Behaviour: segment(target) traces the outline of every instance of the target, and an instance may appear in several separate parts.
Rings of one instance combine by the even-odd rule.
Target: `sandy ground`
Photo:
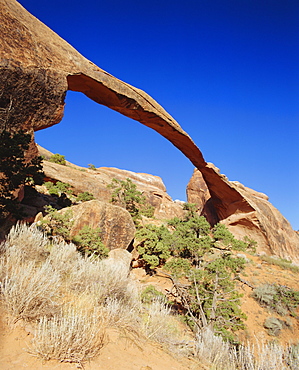
[[[87,370],[101,369],[106,370],[181,370],[189,369],[193,370],[205,368],[189,359],[176,359],[157,345],[147,342],[142,341],[137,338],[129,338],[129,336],[114,329],[109,329],[106,334],[104,345],[100,352],[99,356],[89,362],[83,364],[83,368]],[[28,351],[32,335],[30,325],[24,325],[20,323],[8,326],[5,322],[5,315],[2,315],[2,320],[0,326],[0,370],[12,370],[27,369],[42,370],[47,369],[68,370],[80,368],[77,364],[59,363],[55,361],[43,361],[32,356]]]
[[[89,370],[101,369],[106,370],[185,370],[209,369],[201,364],[186,358],[179,359],[164,351],[160,346],[129,335],[114,329],[109,329],[105,336],[104,345],[100,352],[99,356],[84,365],[84,369]],[[18,370],[24,368],[38,370],[50,369],[67,370],[79,368],[76,364],[60,363],[53,361],[43,361],[32,356],[28,351],[32,337],[32,327],[28,324],[24,325],[21,321],[11,325],[7,324],[8,318],[4,310],[0,308],[0,370]],[[265,319],[270,316],[280,317],[279,316],[258,305],[256,301],[251,297],[252,289],[246,284],[238,283],[240,292],[244,294],[242,301],[242,309],[248,316],[246,323],[247,329],[238,335],[243,342],[249,341],[253,344],[257,340],[267,341],[276,340],[283,344],[298,343],[299,339],[299,310],[296,317],[288,318],[291,323],[290,327],[283,329],[279,337],[273,337],[269,336],[263,326]],[[262,262],[258,256],[246,255],[250,261],[241,277],[251,285],[257,286],[266,282],[280,284],[298,290],[299,284],[299,274]],[[170,280],[162,276],[147,276],[142,269],[135,269],[134,275],[141,283],[147,285],[151,284],[157,287],[160,291],[165,292],[171,288]]]

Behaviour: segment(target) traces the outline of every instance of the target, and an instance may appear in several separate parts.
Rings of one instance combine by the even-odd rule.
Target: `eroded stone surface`
[[[92,200],[71,207],[57,211],[63,213],[71,209],[72,215],[73,225],[70,232],[71,237],[75,236],[85,226],[89,226],[94,229],[99,227],[101,231],[101,240],[110,250],[118,248],[123,249],[127,249],[133,240],[135,233],[135,227],[129,212],[120,207],[96,200]]]
[[[182,217],[184,213],[181,202],[174,202],[171,197],[167,194],[165,186],[161,178],[153,175],[142,173],[135,173],[131,171],[122,170],[115,168],[100,167],[95,170],[88,169],[73,165],[68,162],[68,166],[64,166],[44,160],[43,167],[47,179],[57,181],[68,183],[72,186],[72,191],[76,194],[83,192],[90,192],[96,199],[109,203],[111,199],[112,190],[106,186],[111,184],[113,178],[126,181],[127,178],[131,179],[136,186],[137,190],[141,191],[148,201],[155,209],[154,216],[159,219],[169,219],[175,217]],[[40,154],[45,155],[45,150],[39,146]],[[48,158],[51,154],[48,151]]]
[[[80,91],[95,101],[138,121],[153,129],[166,138],[187,156],[190,160],[202,173],[211,195],[212,204],[217,210],[217,215],[221,218],[225,218],[236,212],[246,212],[251,211],[251,207],[239,192],[207,165],[200,151],[189,136],[171,116],[153,99],[146,93],[118,79],[101,69],[85,58],[70,45],[24,9],[21,5],[14,0],[0,0],[0,32],[1,36],[0,51],[1,55],[0,70],[0,80],[2,88],[0,102],[0,122],[2,129],[15,130],[19,128],[23,128],[29,131],[42,129],[57,123],[62,119],[66,90]]]
[[[245,235],[258,242],[258,250],[292,260],[299,264],[299,235],[292,228],[290,224],[274,206],[268,201],[268,197],[264,194],[246,187],[238,182],[230,182],[231,186],[235,188],[252,208],[252,212],[236,212],[221,220],[237,238],[242,239]],[[201,174],[196,169],[187,187],[187,193],[188,201],[197,204],[203,214],[213,217],[209,211],[209,199],[207,199],[206,205],[203,205],[203,195],[206,189]]]

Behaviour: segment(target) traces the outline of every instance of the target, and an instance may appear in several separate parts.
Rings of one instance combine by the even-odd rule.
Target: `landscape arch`
[[[201,152],[190,137],[180,126],[156,101],[143,91],[132,86],[116,78],[98,67],[84,57],[64,40],[28,12],[16,0],[0,0],[0,32],[2,36],[2,42],[0,48],[2,58],[0,62],[0,80],[3,87],[0,98],[0,123],[3,129],[25,129],[32,132],[51,126],[60,122],[63,115],[65,94],[67,90],[82,92],[88,97],[98,103],[104,105],[153,129],[168,140],[182,152],[202,174],[211,194],[208,206],[216,221],[224,219],[235,213],[247,213],[254,210],[244,197],[221,175],[211,166],[206,163]]]

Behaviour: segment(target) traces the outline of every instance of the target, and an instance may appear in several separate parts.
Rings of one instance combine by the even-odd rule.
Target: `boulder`
[[[113,249],[109,251],[108,258],[104,261],[107,263],[111,263],[112,267],[114,265],[122,265],[124,268],[128,273],[128,275],[130,270],[132,259],[132,254],[126,250],[117,248],[115,249]]]
[[[134,239],[135,231],[135,226],[129,213],[123,208],[96,200],[91,200],[71,207],[65,208],[57,212],[65,213],[68,209],[72,211],[72,219],[74,222],[70,232],[71,237],[79,233],[80,230],[86,225],[92,228],[100,228],[102,237],[102,241],[108,249],[112,250],[117,248],[122,249],[128,249]]]
[[[197,204],[200,213],[206,216],[209,222],[214,223],[218,217],[239,240],[246,236],[258,242],[258,251],[276,255],[281,258],[285,258],[291,260],[296,263],[299,263],[299,234],[293,230],[290,224],[274,206],[269,202],[268,197],[264,194],[253,190],[236,181],[230,182],[230,186],[238,192],[252,209],[246,212],[236,211],[224,218],[216,213],[217,209],[213,207],[213,203],[206,193],[206,187],[203,178],[196,168],[187,187],[187,194],[188,202]],[[204,205],[204,193],[206,196],[206,202]],[[216,172],[219,170],[214,167]]]

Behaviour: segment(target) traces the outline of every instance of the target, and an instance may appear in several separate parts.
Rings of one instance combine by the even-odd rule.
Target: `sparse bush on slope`
[[[62,165],[66,165],[66,161],[65,156],[58,153],[51,155],[51,157],[47,160],[50,162],[51,162]]]

